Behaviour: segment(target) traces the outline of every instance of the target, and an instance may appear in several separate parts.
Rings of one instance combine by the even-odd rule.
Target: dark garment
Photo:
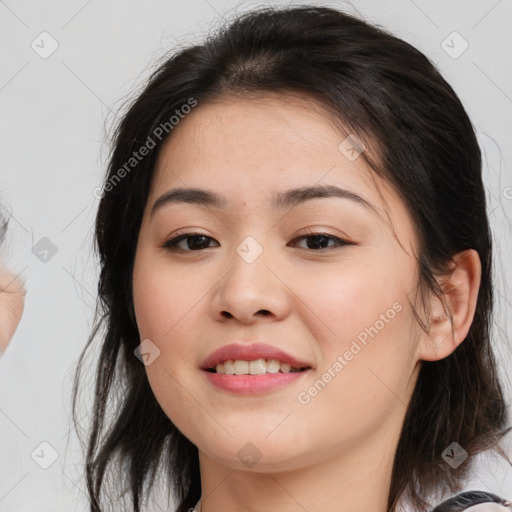
[[[509,508],[512,510],[511,502],[491,493],[482,491],[470,491],[461,493],[443,502],[432,510],[431,512],[461,512],[472,506],[484,503],[496,503]]]

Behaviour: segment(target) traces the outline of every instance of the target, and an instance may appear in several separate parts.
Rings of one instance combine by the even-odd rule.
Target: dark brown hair
[[[490,343],[490,325],[493,307],[492,248],[481,169],[481,155],[474,129],[458,97],[429,60],[415,48],[382,29],[332,8],[308,6],[281,8],[267,8],[240,15],[201,44],[176,51],[153,73],[116,128],[108,171],[96,221],[96,242],[101,268],[96,326],[80,359],[75,380],[73,405],[76,419],[77,394],[84,358],[96,335],[105,328],[97,366],[92,425],[87,441],[87,480],[92,512],[102,511],[101,496],[107,470],[122,469],[136,512],[148,495],[162,467],[177,504],[177,512],[185,512],[195,505],[201,494],[197,448],[179,432],[159,406],[148,383],[144,367],[133,354],[140,341],[133,311],[132,272],[137,239],[159,150],[166,137],[157,138],[154,133],[193,98],[197,105],[235,95],[243,97],[265,93],[300,94],[321,103],[348,133],[354,133],[366,146],[377,150],[362,153],[373,170],[394,186],[413,217],[420,242],[418,250],[418,299],[424,299],[429,292],[443,297],[437,278],[449,272],[449,263],[456,254],[469,248],[477,251],[483,268],[475,316],[467,338],[450,356],[436,362],[424,362],[408,409],[395,457],[388,506],[391,511],[405,494],[420,508],[428,504],[424,497],[442,489],[458,490],[471,465],[471,456],[497,444],[506,426],[507,412]],[[441,453],[455,440],[471,455],[469,461],[454,470],[442,460]],[[150,136],[156,146],[132,168],[125,165]],[[415,313],[425,331],[429,328]],[[173,136],[171,125],[165,136]]]

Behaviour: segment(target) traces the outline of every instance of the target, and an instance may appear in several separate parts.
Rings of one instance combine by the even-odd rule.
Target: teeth
[[[272,359],[266,361],[266,372],[269,373],[275,373],[279,372],[280,368],[280,362],[276,360]]]
[[[299,372],[300,369],[293,368],[287,363],[281,363],[277,360],[273,359],[266,360],[264,358],[251,361],[237,360],[229,360],[222,363],[218,363],[215,368],[216,373],[234,375],[259,375],[267,373],[288,373]]]
[[[230,375],[235,374],[234,365],[233,366],[233,361],[227,361],[223,363],[225,364],[220,363],[221,368],[220,372],[217,367],[217,372],[219,373],[232,374]]]
[[[266,364],[264,359],[257,359],[259,360],[254,360],[249,363],[249,373],[252,375],[266,374]]]
[[[246,361],[237,360],[233,363],[235,374],[238,375],[248,374],[249,372],[249,363],[250,362]]]
[[[291,366],[289,364],[285,363],[281,363],[280,368],[283,373],[289,373],[291,369]]]

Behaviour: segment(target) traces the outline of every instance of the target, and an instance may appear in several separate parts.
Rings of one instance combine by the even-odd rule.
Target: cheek
[[[188,317],[193,317],[197,310],[202,308],[201,299],[208,288],[208,283],[197,273],[186,273],[178,267],[174,267],[161,258],[145,258],[143,254],[135,263],[133,277],[133,292],[135,313],[141,338],[149,338],[163,344],[173,333],[187,325]]]
[[[200,321],[204,323],[209,313],[205,299],[205,291],[211,287],[206,276],[198,272],[185,272],[178,266],[171,266],[165,258],[152,256],[143,252],[136,258],[133,275],[133,292],[135,315],[141,341],[148,339],[158,348],[159,356],[145,369],[156,397],[166,411],[178,410],[188,402],[181,386],[190,387],[190,382],[197,378],[198,364],[198,341],[201,333],[199,329]]]
[[[204,292],[204,285],[182,272],[178,272],[154,258],[140,253],[135,262],[133,276],[133,292],[135,315],[141,341],[149,339],[157,348],[156,357],[145,369],[150,385],[157,400],[165,413],[180,430],[188,431],[190,419],[195,418],[195,411],[190,406],[190,396],[188,390],[193,389],[193,378],[196,372],[195,361],[192,357],[196,349],[194,345],[194,331],[197,338],[197,319],[194,315],[200,314],[204,315],[203,304],[200,300]],[[182,411],[189,411],[185,416]]]
[[[319,341],[323,340],[328,350],[341,350],[350,345],[352,340],[358,338],[362,343],[377,336],[381,338],[392,338],[406,327],[407,323],[402,324],[408,304],[407,291],[413,288],[414,270],[408,261],[393,262],[369,257],[358,261],[346,259],[341,268],[333,268],[324,272],[305,273],[299,278],[295,278],[294,291],[297,291],[304,305],[304,319],[307,315],[313,323],[309,327],[316,332],[315,338]]]
[[[309,308],[310,328],[322,350],[319,377],[321,382],[303,395],[304,401],[317,401],[320,409],[328,404],[337,404],[333,409],[348,411],[357,415],[370,416],[380,412],[372,409],[378,406],[383,412],[382,405],[397,399],[394,394],[405,397],[415,365],[415,348],[411,333],[411,326],[414,321],[408,301],[408,290],[413,289],[415,271],[410,262],[405,261],[392,265],[387,261],[354,262],[335,274],[305,283],[304,290],[311,290],[306,294]],[[320,389],[323,398],[315,398]]]
[[[310,431],[321,431],[324,439],[330,442],[350,445],[358,439],[367,439],[377,430],[386,424],[391,425],[395,421],[401,421],[414,381],[414,362],[411,342],[408,337],[410,317],[407,309],[397,307],[392,309],[385,321],[375,322],[373,314],[360,314],[349,319],[350,325],[338,323],[340,335],[335,337],[331,335],[329,347],[324,346],[324,361],[307,386],[303,387],[297,397],[299,408],[295,419],[309,425],[304,434]],[[307,446],[307,438],[302,441]]]

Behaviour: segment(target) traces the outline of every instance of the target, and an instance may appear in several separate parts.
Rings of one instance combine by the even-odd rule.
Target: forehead
[[[255,98],[226,97],[210,103],[200,104],[175,127],[161,149],[157,163],[154,179],[155,185],[168,186],[182,181],[198,183],[207,179],[210,184],[225,185],[225,179],[251,188],[255,191],[264,188],[286,186],[293,182],[305,185],[312,185],[319,182],[336,181],[341,185],[372,189],[375,177],[362,156],[351,160],[345,156],[347,135],[341,132],[330,113],[316,101],[281,95],[269,95]]]

